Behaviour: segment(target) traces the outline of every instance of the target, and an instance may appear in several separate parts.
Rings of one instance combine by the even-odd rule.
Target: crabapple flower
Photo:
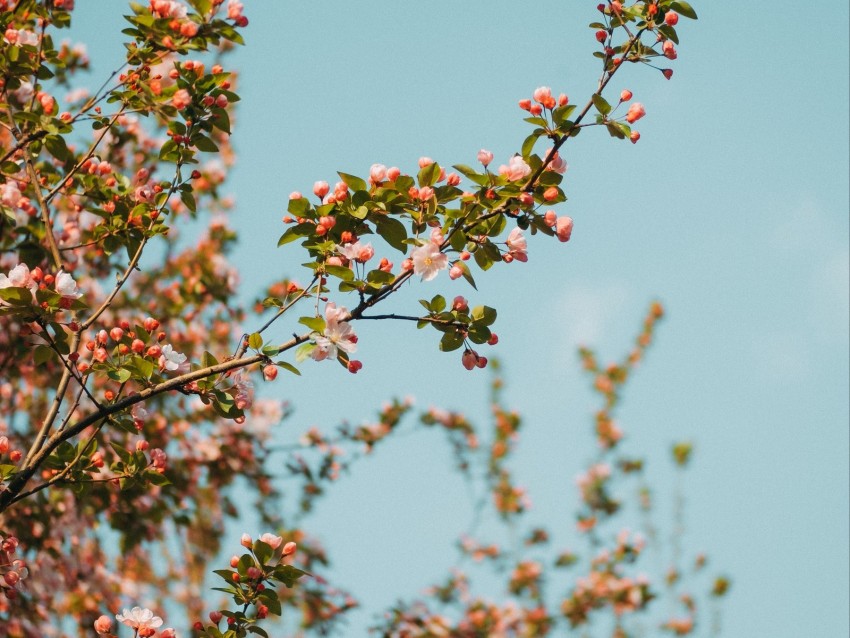
[[[448,256],[441,252],[438,245],[432,242],[428,243],[413,250],[411,254],[414,273],[422,276],[422,281],[429,281],[434,279],[440,270],[448,268]]]
[[[352,243],[348,243],[344,245],[337,245],[337,250],[350,261],[355,261],[363,264],[374,256],[374,250],[371,244],[363,244],[359,241]]]
[[[493,153],[485,149],[481,149],[478,153],[477,158],[480,163],[486,168],[492,161],[494,157]]]
[[[180,89],[176,91],[172,98],[172,104],[176,109],[180,110],[184,109],[189,106],[192,102],[191,96],[189,92],[185,89]]]
[[[559,174],[563,174],[568,170],[568,165],[566,161],[556,152],[552,158],[549,164],[548,169]]]
[[[342,320],[350,314],[346,307],[338,307],[331,301],[326,306],[325,312],[326,326],[323,334],[314,336],[316,346],[310,356],[315,360],[319,361],[330,358],[334,359],[338,357],[340,350],[348,354],[353,354],[356,350],[357,337],[349,322]]]
[[[646,114],[644,106],[640,102],[636,102],[631,104],[626,115],[626,120],[631,124],[640,119]]]
[[[510,181],[518,181],[528,176],[531,172],[530,166],[525,162],[521,156],[515,155],[510,160],[508,165],[501,165],[499,168],[499,174],[504,176]]]
[[[77,299],[81,297],[82,293],[78,291],[76,282],[71,275],[61,270],[56,276],[55,281],[55,290],[64,298]]]
[[[258,539],[268,545],[273,549],[277,549],[283,541],[282,537],[269,533],[265,533]]]
[[[116,619],[125,625],[137,630],[144,629],[155,629],[162,625],[163,621],[160,617],[154,615],[152,611],[149,609],[136,606],[129,610],[125,608],[122,614],[116,614]]]
[[[507,246],[509,250],[508,254],[510,255],[516,260],[523,262],[527,262],[527,241],[520,228],[514,228],[509,235],[506,241]]]
[[[104,634],[110,631],[112,625],[112,621],[109,617],[105,615],[101,615],[98,619],[96,619],[93,626],[96,632],[99,633]]]
[[[26,287],[32,289],[36,288],[37,284],[32,278],[31,272],[26,264],[22,263],[16,266],[9,271],[8,276],[0,273],[0,289],[12,287]]]
[[[672,41],[666,40],[662,46],[662,50],[665,57],[674,61],[677,57],[677,53],[674,45]]]
[[[375,184],[379,184],[385,180],[387,176],[387,169],[385,165],[379,164],[373,164],[370,168],[370,181]]]
[[[187,359],[185,354],[174,351],[173,346],[167,344],[161,347],[161,356],[160,365],[167,370],[173,371],[178,369]]]
[[[573,228],[573,221],[571,217],[566,216],[558,218],[555,225],[556,229],[556,235],[561,242],[566,242],[570,239]]]

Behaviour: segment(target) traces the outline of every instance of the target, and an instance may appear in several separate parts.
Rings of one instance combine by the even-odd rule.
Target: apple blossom
[[[506,241],[506,244],[509,250],[509,254],[515,259],[522,262],[527,262],[527,241],[521,229],[519,228],[514,228],[509,235]]]
[[[492,161],[494,157],[493,153],[485,149],[481,149],[478,153],[477,158],[480,163],[485,167],[489,166]]]
[[[411,254],[414,273],[422,276],[422,281],[430,281],[434,279],[440,270],[445,270],[448,266],[448,256],[441,252],[439,246],[433,242],[427,242],[427,243],[414,249]]]
[[[161,353],[162,359],[160,362],[161,367],[163,367],[167,370],[174,371],[178,369],[187,360],[187,356],[182,353],[176,352],[170,344],[167,344],[161,347]]]
[[[526,178],[531,172],[531,167],[525,162],[521,156],[515,154],[509,161],[508,165],[501,165],[499,168],[499,174],[504,176],[510,181],[516,181]]]
[[[556,227],[556,235],[561,242],[566,242],[570,239],[573,227],[573,221],[571,217],[565,216],[557,218]]]
[[[94,628],[97,633],[108,633],[110,630],[112,625],[112,621],[107,615],[102,615],[94,621]]]
[[[676,12],[672,10],[668,10],[664,16],[664,21],[666,25],[671,26],[675,26],[679,20],[679,16]]]
[[[163,624],[163,619],[156,615],[149,609],[136,606],[131,609],[124,609],[121,614],[116,614],[116,619],[125,625],[137,630],[144,629],[155,629]]]
[[[626,120],[631,124],[645,116],[645,110],[643,105],[639,102],[633,102],[630,106],[626,115]]]
[[[82,293],[78,291],[76,283],[71,275],[61,270],[56,276],[55,281],[55,289],[63,298],[76,299],[81,297]]]
[[[387,177],[387,169],[385,165],[379,164],[373,164],[370,168],[370,181],[375,184],[378,184],[384,181]]]

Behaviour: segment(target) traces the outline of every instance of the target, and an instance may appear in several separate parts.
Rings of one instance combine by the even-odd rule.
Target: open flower
[[[160,365],[167,370],[173,371],[178,369],[187,359],[185,354],[174,351],[173,346],[166,344],[161,349]]]
[[[411,254],[414,273],[422,276],[422,281],[429,281],[435,278],[440,270],[448,268],[448,256],[442,253],[438,245],[433,242],[428,243],[413,250]]]
[[[317,361],[337,358],[340,350],[348,354],[353,354],[356,350],[357,337],[351,325],[342,319],[350,315],[346,307],[338,307],[331,301],[326,306],[325,312],[326,326],[323,334],[314,336],[316,346],[310,356]]]
[[[531,172],[530,166],[525,162],[521,156],[515,155],[510,160],[508,165],[501,165],[499,168],[499,174],[504,176],[510,181],[518,181],[528,176]]]
[[[146,608],[141,608],[137,606],[129,610],[125,608],[122,614],[116,614],[116,619],[126,625],[134,629],[155,629],[163,624],[162,618],[155,616],[151,610]]]
[[[509,253],[516,261],[527,262],[527,241],[520,228],[514,228],[509,235],[506,241]]]
[[[22,263],[16,266],[9,271],[8,276],[0,273],[0,289],[12,287],[27,287],[33,289],[37,287],[37,283],[32,279],[30,270],[26,264]]]
[[[82,296],[82,293],[78,291],[77,284],[71,275],[61,270],[56,276],[55,281],[55,290],[64,298],[77,299]]]

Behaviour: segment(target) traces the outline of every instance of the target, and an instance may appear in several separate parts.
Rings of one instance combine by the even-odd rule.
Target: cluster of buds
[[[21,583],[28,575],[28,570],[25,561],[19,558],[14,558],[19,542],[17,538],[13,536],[4,537],[0,535],[0,589],[8,599],[12,599],[16,597]]]

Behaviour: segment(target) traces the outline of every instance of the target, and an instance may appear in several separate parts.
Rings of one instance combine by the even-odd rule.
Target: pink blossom
[[[486,167],[491,163],[494,157],[493,153],[485,149],[481,149],[478,153],[477,158],[480,163]]]
[[[154,615],[150,609],[143,609],[137,606],[129,610],[125,608],[122,614],[116,614],[116,619],[126,625],[134,629],[155,629],[162,625],[163,621],[160,617]]]
[[[566,216],[562,217],[559,217],[556,222],[556,235],[561,242],[566,242],[570,239],[573,227],[573,221],[571,217]]]
[[[282,537],[274,535],[270,533],[265,533],[258,539],[268,545],[273,549],[277,549],[283,541]]]
[[[375,184],[379,184],[385,180],[387,176],[387,169],[385,165],[379,164],[373,164],[370,169],[370,181]]]
[[[510,160],[508,165],[501,165],[499,169],[499,174],[504,176],[510,181],[516,181],[526,178],[531,172],[531,167],[525,162],[521,156],[515,155]]]
[[[290,541],[285,544],[283,550],[283,555],[289,555],[293,554],[296,550],[297,546],[295,542]]]
[[[664,22],[669,26],[674,26],[679,22],[679,15],[675,11],[669,10],[664,14]]]
[[[190,93],[185,89],[180,89],[176,91],[172,98],[172,105],[179,110],[184,109],[190,105],[192,101]]]
[[[434,189],[428,186],[424,186],[419,190],[418,197],[422,202],[429,201],[434,195]]]
[[[533,94],[533,99],[546,108],[553,108],[556,102],[551,93],[551,88],[546,86],[541,86],[536,89]]]
[[[639,132],[635,130],[632,130],[630,134],[630,140],[634,145],[639,140],[641,136]]]
[[[400,169],[397,167],[392,167],[387,170],[387,179],[391,181],[395,181],[399,177],[401,173]]]
[[[622,90],[620,96],[620,101],[623,102],[629,101],[632,97],[633,95],[631,91],[627,89]]]
[[[424,168],[434,163],[434,160],[429,157],[420,157],[418,163],[418,164],[420,168]]]
[[[665,57],[674,61],[677,57],[677,53],[673,42],[667,39],[662,46],[662,50]]]
[[[112,625],[112,621],[109,617],[105,615],[101,615],[94,623],[94,628],[97,633],[108,633],[110,630]]]
[[[555,172],[559,174],[563,174],[567,171],[568,167],[567,162],[556,152],[551,160],[549,164],[548,169]]]
[[[338,307],[331,301],[326,305],[325,312],[326,326],[323,334],[315,334],[314,339],[316,346],[311,354],[312,358],[317,361],[328,359],[336,359],[339,355],[339,350],[352,355],[356,350],[357,337],[351,325],[344,319],[350,315],[346,307]]]
[[[55,281],[55,289],[63,298],[76,299],[81,297],[82,293],[78,291],[76,283],[71,275],[61,270],[56,276]]]
[[[243,533],[240,540],[241,545],[247,548],[252,548],[253,542],[251,537],[248,533]]]
[[[26,264],[21,263],[10,270],[8,276],[4,275],[0,272],[0,289],[12,287],[25,287],[33,289],[37,288],[37,283],[32,279],[30,270]]]
[[[451,280],[455,280],[459,278],[463,275],[463,269],[459,265],[455,265],[450,268],[449,272],[449,276]]]
[[[429,242],[424,245],[412,250],[411,257],[413,264],[413,269],[414,273],[422,276],[422,281],[429,281],[434,279],[440,270],[448,268],[448,256],[440,252],[439,246],[433,242]]]
[[[316,196],[320,198],[324,198],[330,190],[329,182],[323,181],[314,182],[313,191]]]
[[[359,263],[364,263],[374,256],[374,250],[371,244],[363,244],[359,241],[352,243],[348,243],[343,246],[337,245],[337,250],[350,261],[355,261]]]
[[[162,345],[161,353],[160,366],[167,370],[173,371],[178,369],[187,359],[186,355],[175,351],[170,344]]]
[[[243,3],[236,0],[229,0],[227,10],[228,19],[236,20],[242,17],[243,10],[244,8]]]
[[[291,200],[297,200],[302,199],[303,196],[301,192],[297,191],[292,191],[294,192],[290,193],[289,198]]]
[[[630,106],[626,115],[626,119],[630,124],[642,118],[646,113],[643,105],[639,102],[633,102]]]
[[[522,262],[527,262],[527,241],[520,228],[514,228],[509,235],[506,241],[506,244],[509,250],[509,254],[515,259]]]

